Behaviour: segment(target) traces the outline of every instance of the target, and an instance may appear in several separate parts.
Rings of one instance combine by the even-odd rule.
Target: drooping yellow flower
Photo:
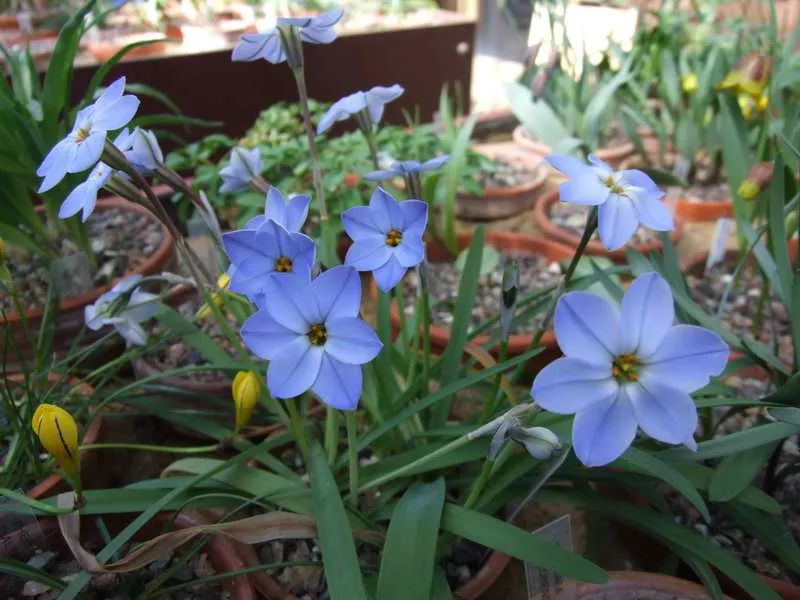
[[[32,421],[32,426],[42,445],[53,457],[69,477],[78,480],[80,475],[80,457],[78,445],[78,433],[77,426],[72,416],[64,409],[54,405],[43,403],[36,409]]]
[[[681,85],[682,89],[685,93],[690,94],[698,90],[699,85],[698,76],[694,73],[690,73],[683,76],[681,80]]]
[[[226,273],[222,273],[218,278],[216,283],[218,289],[224,291],[228,289],[232,278]],[[207,318],[211,313],[211,309],[205,302],[197,312],[197,318],[201,320]],[[212,296],[212,300],[216,306],[220,307],[223,305],[224,301],[222,294],[215,292]]]
[[[250,421],[252,414],[261,392],[261,384],[258,375],[252,371],[239,371],[236,375],[232,383],[232,396],[235,407],[235,431],[237,432]]]
[[[721,83],[717,85],[717,89],[730,90],[738,95],[748,95],[756,102],[763,95],[768,83],[771,70],[771,62],[769,58],[754,51],[745,56],[738,62],[736,67],[728,73]]]
[[[744,179],[741,183],[738,188],[737,192],[740,197],[745,200],[749,201],[755,199],[761,191],[757,183],[748,179]]]

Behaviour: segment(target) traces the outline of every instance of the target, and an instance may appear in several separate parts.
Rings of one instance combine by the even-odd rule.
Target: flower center
[[[307,334],[307,336],[312,345],[320,346],[325,344],[327,340],[327,331],[324,324],[319,323],[311,326]]]
[[[387,233],[386,238],[386,244],[392,247],[397,247],[401,243],[402,239],[402,232],[392,229]]]
[[[285,256],[280,256],[275,262],[275,271],[283,273],[292,272],[293,264],[291,259]]]
[[[615,357],[612,363],[612,375],[621,383],[634,382],[638,381],[638,371],[641,363],[635,354],[626,354]]]
[[[625,191],[624,187],[617,182],[612,175],[608,175],[605,179],[602,179],[603,184],[607,186],[612,193],[619,195],[624,195]]]
[[[81,143],[86,140],[89,136],[91,132],[91,125],[87,124],[80,127],[75,133],[76,143]]]

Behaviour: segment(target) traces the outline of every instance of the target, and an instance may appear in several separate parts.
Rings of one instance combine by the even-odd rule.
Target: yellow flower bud
[[[261,392],[261,383],[258,375],[252,371],[239,371],[236,375],[232,383],[232,396],[235,407],[235,431],[237,432],[250,421],[252,414]]]
[[[744,118],[749,120],[753,117],[755,108],[756,108],[756,103],[750,95],[746,94],[740,94],[737,96],[737,100]]]
[[[756,104],[756,108],[759,113],[763,113],[768,108],[769,104],[769,95],[764,93],[760,95],[758,99]]]
[[[753,181],[749,179],[744,179],[738,188],[737,192],[740,197],[745,200],[753,200],[757,197],[761,190],[757,182]]]
[[[698,90],[699,85],[698,76],[694,73],[690,73],[683,76],[681,82],[682,89],[685,93],[690,94]]]
[[[230,284],[231,280],[231,276],[227,273],[222,273],[218,278],[216,283],[218,288],[222,290],[227,290]]]
[[[224,291],[228,289],[232,278],[226,273],[222,273],[218,278],[216,283],[218,288],[219,289]],[[207,318],[211,313],[211,309],[205,302],[197,312],[196,317],[201,320]],[[212,294],[212,299],[215,305],[219,307],[223,306],[224,300],[222,294],[218,293]]]
[[[68,477],[79,480],[80,472],[80,458],[78,446],[78,432],[76,424],[72,416],[64,409],[54,405],[43,403],[36,409],[32,421],[32,426],[42,445],[56,460]]]

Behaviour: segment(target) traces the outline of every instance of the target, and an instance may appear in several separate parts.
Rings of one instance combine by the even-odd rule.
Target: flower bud
[[[549,429],[542,427],[531,427],[527,428],[517,427],[510,430],[510,437],[519,443],[523,445],[531,456],[539,460],[546,460],[550,458],[554,452],[561,448],[560,442],[557,436]]]
[[[243,427],[247,425],[251,418],[252,414],[261,392],[260,381],[258,375],[252,371],[239,371],[236,375],[232,383],[232,396],[235,407],[235,431],[237,432]]]
[[[754,164],[749,171],[746,178],[742,182],[737,191],[738,195],[745,200],[752,200],[756,198],[760,192],[768,187],[771,181],[773,173],[773,164],[768,161]]]
[[[515,260],[508,260],[505,264],[503,272],[501,297],[502,303],[500,315],[500,321],[503,338],[507,339],[510,334],[513,315],[518,295],[519,275],[519,263]]]
[[[694,73],[690,73],[683,76],[681,80],[681,85],[682,89],[685,93],[690,94],[696,91],[699,87],[699,83],[697,75]]]
[[[227,290],[231,281],[231,276],[227,273],[223,273],[217,278],[217,288],[223,291]],[[205,302],[196,313],[196,318],[201,320],[207,318],[212,312],[210,307]],[[223,296],[219,293],[212,293],[212,300],[217,307],[221,307],[224,302]]]
[[[37,407],[32,420],[32,426],[42,445],[57,462],[69,478],[79,481],[80,473],[80,458],[78,444],[78,432],[76,424],[72,416],[63,408],[50,404],[43,403]]]
[[[126,157],[141,173],[150,174],[157,170],[159,166],[164,163],[164,158],[157,139],[155,135],[152,131],[137,128],[131,135],[129,143],[130,149],[125,152]]]

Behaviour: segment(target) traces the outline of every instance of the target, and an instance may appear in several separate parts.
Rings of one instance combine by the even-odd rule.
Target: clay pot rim
[[[478,195],[463,193],[457,193],[458,198],[464,200],[490,200],[498,198],[503,199],[509,196],[534,192],[541,188],[546,184],[548,177],[546,170],[539,165],[531,172],[532,176],[530,181],[522,184],[504,187],[485,187],[483,195]]]
[[[704,586],[690,581],[660,573],[652,573],[641,571],[610,571],[608,584],[600,584],[578,583],[577,597],[581,598],[585,595],[601,591],[609,585],[619,590],[633,590],[654,589],[661,592],[682,597],[687,597],[693,600],[704,600],[709,597]],[[729,596],[724,596],[724,600],[731,600]]]
[[[232,378],[228,378],[223,381],[215,382],[202,382],[194,381],[189,378],[182,375],[164,375],[165,371],[158,367],[153,360],[146,356],[141,356],[132,359],[131,363],[135,371],[140,371],[143,376],[147,377],[159,375],[158,381],[171,387],[199,393],[203,393],[211,395],[230,394],[232,382]]]
[[[52,494],[50,493],[65,481],[59,473],[52,473],[28,491],[25,496],[36,499]],[[74,386],[75,391],[82,396],[91,396],[94,392],[94,388],[88,383],[76,377],[67,377],[61,373],[49,372],[46,380],[51,383],[57,383],[66,377],[68,384]],[[82,444],[91,444],[96,443],[100,436],[104,423],[103,416],[97,415],[92,420],[81,441]],[[21,373],[12,373],[5,378],[9,381],[20,384],[24,382],[26,376]],[[82,454],[87,453],[83,450]]]
[[[552,153],[552,148],[545,144],[530,138],[524,125],[520,124],[512,131],[512,139],[521,146],[541,154],[547,155]],[[618,146],[612,147],[603,147],[594,152],[594,155],[606,162],[620,161],[629,156],[635,152],[635,145],[629,141]]]
[[[571,249],[555,241],[504,231],[488,230],[484,240],[485,244],[499,250],[511,250],[526,251],[530,254],[540,254],[551,260],[564,260],[573,255]],[[522,353],[527,350],[534,334],[528,333],[516,333],[509,336],[509,353],[513,355]],[[450,328],[432,323],[429,329],[430,338],[433,344],[445,347],[450,341]],[[541,341],[542,346],[552,349],[557,349],[557,343],[553,331],[545,331]],[[467,248],[472,238],[472,233],[463,232],[458,235],[459,248]],[[399,325],[399,311],[394,299],[391,304],[390,314],[393,325]],[[473,338],[470,343],[482,346],[489,341],[490,335],[482,334]],[[369,285],[370,297],[375,300],[378,294],[378,288],[372,278]]]
[[[145,259],[140,265],[108,284],[97,287],[90,291],[60,301],[58,305],[58,312],[68,312],[87,305],[93,302],[100,296],[112,288],[117,282],[126,277],[138,274],[145,274],[154,270],[158,264],[164,263],[172,251],[173,241],[165,226],[161,223],[162,240],[156,251]],[[95,210],[105,210],[116,208],[147,215],[157,222],[156,218],[147,210],[143,207],[119,197],[99,198]],[[36,307],[25,310],[24,315],[26,320],[36,319],[42,317],[44,311],[43,307]],[[0,318],[0,323],[15,323],[21,320],[17,311],[9,311],[5,318]],[[37,207],[37,212],[43,211],[43,207]]]
[[[691,222],[703,222],[714,221],[720,218],[729,218],[733,216],[733,202],[731,199],[727,200],[702,200],[689,196],[684,197],[679,197],[675,202],[675,214],[685,220]]]
[[[537,201],[534,207],[534,220],[545,236],[572,248],[577,247],[581,237],[555,225],[549,217],[549,208],[559,200],[559,191],[556,189],[546,194]],[[617,262],[626,260],[625,247],[612,251],[607,251],[600,241],[592,239],[587,246],[585,254],[599,256],[606,256]],[[661,240],[654,240],[643,244],[629,244],[632,248],[644,254],[662,249]],[[674,219],[675,226],[670,235],[673,244],[677,244],[683,237],[683,221],[680,217]]]

